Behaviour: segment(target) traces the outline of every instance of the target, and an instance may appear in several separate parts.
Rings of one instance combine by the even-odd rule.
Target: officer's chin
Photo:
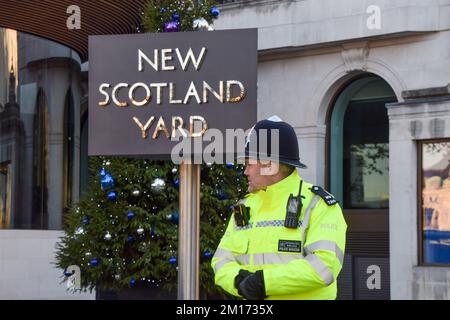
[[[259,190],[254,186],[249,184],[248,187],[247,191],[249,192],[247,193],[253,193]]]

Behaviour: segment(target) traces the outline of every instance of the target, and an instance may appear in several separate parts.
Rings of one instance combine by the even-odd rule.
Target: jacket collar
[[[268,193],[277,192],[285,190],[292,187],[292,185],[297,185],[300,178],[298,174],[298,171],[295,169],[290,175],[274,184],[267,186],[266,191]]]
[[[297,170],[295,169],[290,175],[283,179],[271,185],[267,186],[265,190],[264,189],[256,191],[257,192],[247,194],[245,197],[250,197],[256,195],[266,195],[279,192],[279,191],[283,191],[289,188],[293,185],[297,185],[299,180],[301,179],[299,175]]]

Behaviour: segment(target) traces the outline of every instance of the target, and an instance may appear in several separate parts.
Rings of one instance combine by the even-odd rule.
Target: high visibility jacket
[[[325,200],[333,197],[314,194],[311,184],[303,182],[302,188],[303,204],[298,228],[292,229],[284,226],[287,202],[290,194],[298,195],[300,179],[296,169],[290,176],[266,188],[246,196],[245,205],[250,208],[250,220],[247,226],[237,227],[233,214],[212,260],[212,264],[215,274],[215,283],[232,295],[239,296],[233,281],[241,268],[252,272],[263,270],[267,299],[335,299],[337,294],[336,280],[343,264],[345,245],[345,237],[347,226],[340,207],[337,203],[329,205]]]

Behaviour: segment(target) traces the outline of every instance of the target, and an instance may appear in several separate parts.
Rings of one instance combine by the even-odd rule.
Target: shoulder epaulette
[[[244,198],[240,199],[236,204],[237,205],[245,205],[245,203],[246,203],[248,199],[247,200],[248,195],[245,195]]]
[[[334,197],[334,196],[329,193],[321,187],[319,186],[312,186],[310,190],[315,194],[319,196],[326,202],[328,206],[331,206],[337,203],[337,201]]]

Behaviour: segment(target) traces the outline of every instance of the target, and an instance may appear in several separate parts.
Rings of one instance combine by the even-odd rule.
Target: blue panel
[[[424,233],[424,242],[423,240],[424,248],[424,255],[425,263],[436,264],[450,264],[450,231],[426,230]]]

